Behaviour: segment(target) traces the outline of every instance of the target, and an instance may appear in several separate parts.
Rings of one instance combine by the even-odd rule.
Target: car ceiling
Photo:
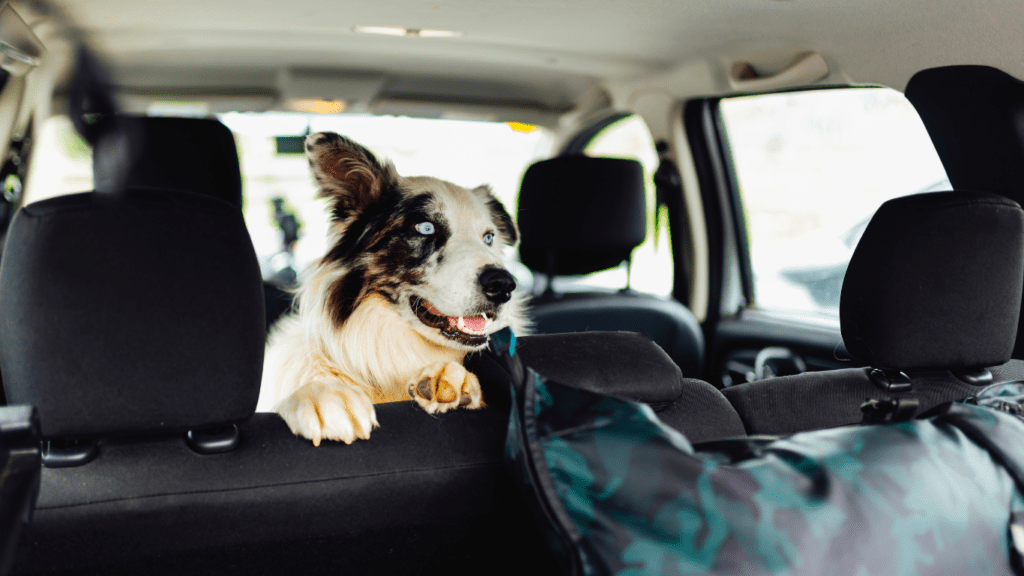
[[[880,84],[902,89],[913,72],[940,64],[990,64],[1024,78],[1024,62],[1018,57],[1024,44],[1024,11],[1017,0],[699,0],[563,0],[557,1],[389,0],[385,2],[280,1],[258,0],[233,1],[75,0],[63,5],[96,46],[112,60],[123,85],[152,89],[208,90],[220,87],[254,91],[276,89],[283,68],[312,68],[352,74],[381,74],[388,90],[413,98],[508,102],[560,112],[572,108],[596,85],[621,93],[655,86],[677,96],[730,93],[727,75],[735,61],[749,62],[760,74],[772,74],[784,68],[799,53],[813,50],[823,56],[831,73],[817,82]],[[461,31],[462,38],[387,37],[354,33],[354,25]]]

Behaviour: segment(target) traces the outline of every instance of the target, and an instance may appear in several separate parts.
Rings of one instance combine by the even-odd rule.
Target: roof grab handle
[[[38,66],[41,62],[44,51],[43,45],[30,28],[12,7],[9,3],[2,3],[0,10],[0,68],[15,76],[23,76],[30,70]]]
[[[808,51],[797,55],[789,65],[775,74],[766,76],[760,75],[748,61],[736,61],[732,64],[729,75],[729,83],[732,89],[744,92],[760,92],[776,90],[784,88],[809,84],[825,77],[829,74],[829,68],[823,57],[818,52]]]

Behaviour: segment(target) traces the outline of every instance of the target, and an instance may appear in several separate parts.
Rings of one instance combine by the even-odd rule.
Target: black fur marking
[[[370,293],[379,294],[393,304],[398,303],[398,293],[401,287],[423,285],[423,268],[433,254],[441,251],[451,235],[447,221],[431,210],[435,200],[431,193],[407,197],[396,186],[383,190],[378,199],[355,215],[342,237],[323,259],[322,264],[338,263],[349,266],[350,272],[331,288],[328,303],[334,319],[339,325],[349,317],[357,302]],[[433,222],[435,230],[433,234],[424,235],[415,230],[415,225],[425,221]]]
[[[497,228],[507,244],[514,245],[518,240],[518,234],[514,222],[502,204],[494,197],[489,192],[485,201],[486,205]]]
[[[341,278],[331,287],[327,300],[327,308],[331,313],[336,326],[340,327],[351,315],[363,295],[365,280],[362,270],[354,269]]]

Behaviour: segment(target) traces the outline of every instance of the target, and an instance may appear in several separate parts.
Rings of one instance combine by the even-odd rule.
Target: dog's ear
[[[502,204],[493,193],[492,189],[487,185],[481,185],[471,191],[481,198],[485,203],[492,219],[504,243],[515,248],[519,241],[519,233],[516,225]]]
[[[305,151],[319,189],[316,197],[330,199],[333,219],[342,221],[378,199],[386,188],[397,183],[398,176],[391,162],[381,162],[369,150],[349,139],[334,132],[321,132],[308,135],[305,140]]]

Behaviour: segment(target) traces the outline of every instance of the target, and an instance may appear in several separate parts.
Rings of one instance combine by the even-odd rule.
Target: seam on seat
[[[35,511],[46,510],[55,510],[135,500],[172,496],[212,494],[288,486],[294,486],[306,484],[325,483],[385,476],[399,475],[487,467],[502,464],[496,461],[495,462],[431,468],[383,472],[353,476],[337,477],[313,480],[307,480],[231,488],[225,488],[213,490],[207,490],[172,492],[145,495],[71,504],[35,507]]]

